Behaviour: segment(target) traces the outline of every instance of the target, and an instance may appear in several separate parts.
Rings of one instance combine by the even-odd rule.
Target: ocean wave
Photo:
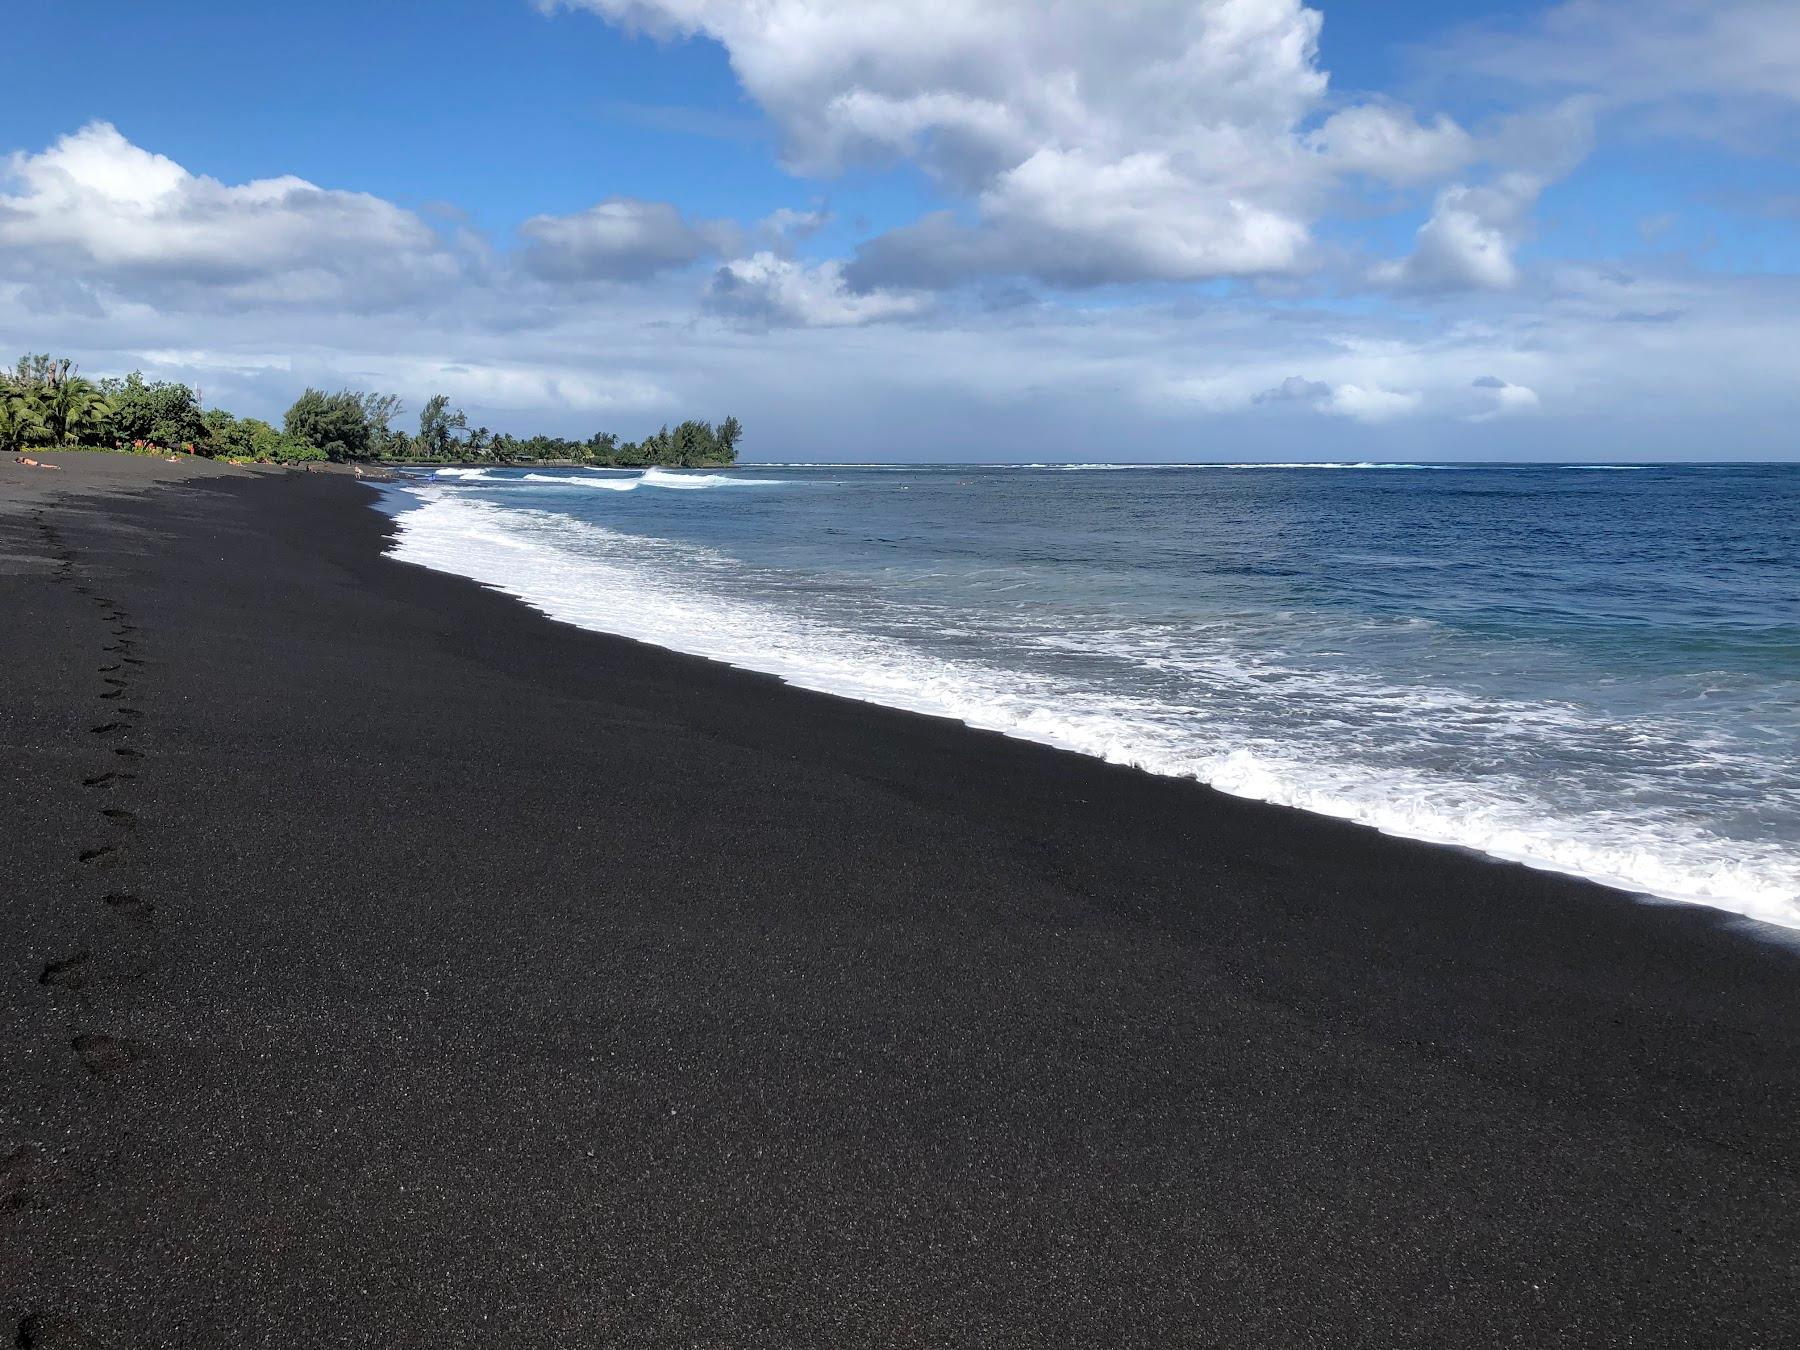
[[[618,491],[628,491],[638,486],[639,478],[612,477],[597,475],[563,475],[528,472],[517,480],[505,480],[530,483],[562,485]]]
[[[626,535],[555,512],[514,510],[446,493],[399,517],[395,556],[494,585],[556,619],[769,673],[798,686],[938,716],[1166,775],[1198,779],[1228,793],[1354,821],[1397,835],[1453,845],[1659,897],[1707,904],[1777,924],[1800,927],[1800,856],[1780,845],[1726,838],[1693,821],[1668,816],[1651,819],[1596,803],[1551,810],[1528,783],[1504,770],[1468,775],[1380,757],[1362,760],[1280,733],[1234,725],[1206,695],[1171,696],[1068,679],[1054,667],[1007,667],[980,656],[945,655],[902,638],[854,629],[743,594],[744,568],[729,558],[668,540]],[[1453,716],[1534,721],[1540,736],[1608,736],[1619,730],[1583,722],[1571,708],[1547,705],[1457,707],[1460,690],[1323,688],[1341,708],[1345,693],[1430,728]],[[1287,690],[1307,684],[1308,672],[1268,667],[1232,676],[1240,683]],[[1332,733],[1346,749],[1358,730],[1344,724]]]
[[[785,485],[789,480],[763,478],[746,478],[714,473],[698,473],[652,467],[643,473],[639,481],[645,486],[681,490],[695,490],[711,488],[754,488]]]

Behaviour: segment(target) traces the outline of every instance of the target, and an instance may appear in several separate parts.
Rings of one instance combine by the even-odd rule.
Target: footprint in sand
[[[73,1038],[70,1044],[85,1069],[104,1081],[115,1077],[143,1058],[144,1052],[138,1043],[119,1037],[98,1033],[84,1033]]]
[[[103,896],[103,903],[111,910],[124,916],[146,921],[154,911],[155,907],[153,902],[131,893],[116,892]]]
[[[111,866],[116,859],[118,851],[114,845],[103,845],[81,851],[77,858],[81,864],[93,866]]]
[[[138,818],[134,812],[121,808],[103,808],[101,814],[114,824],[122,828],[130,829],[137,828]]]
[[[0,1157],[0,1212],[13,1212],[39,1206],[51,1180],[49,1167],[40,1150],[27,1143]]]
[[[97,1350],[100,1342],[88,1333],[78,1320],[62,1314],[33,1313],[26,1316],[18,1325],[15,1343],[19,1350]]]
[[[38,982],[43,985],[78,990],[87,983],[92,970],[90,953],[84,949],[62,959],[46,963],[41,971]]]
[[[83,787],[113,787],[121,782],[134,779],[136,775],[123,771],[108,771],[103,773],[91,776],[83,779]]]

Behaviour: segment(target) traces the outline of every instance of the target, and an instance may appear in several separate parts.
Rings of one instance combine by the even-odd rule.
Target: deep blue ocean
[[[933,714],[1415,836],[1800,927],[1800,466],[768,466],[719,473],[481,469],[421,474],[399,487],[398,557],[482,580],[566,621],[776,674],[796,684]]]

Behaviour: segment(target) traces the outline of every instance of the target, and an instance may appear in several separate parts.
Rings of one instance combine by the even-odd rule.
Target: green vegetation
[[[432,396],[420,412],[418,436],[411,438],[389,432],[384,459],[409,462],[439,462],[492,461],[502,463],[566,463],[604,467],[640,467],[654,465],[690,467],[724,466],[734,463],[743,428],[734,416],[715,426],[707,421],[687,420],[672,429],[666,426],[639,442],[622,442],[614,433],[600,432],[585,440],[539,435],[523,438],[481,427],[469,428],[465,412],[451,407],[447,395]]]
[[[331,393],[308,387],[287,411],[280,430],[256,418],[238,418],[221,409],[205,409],[197,392],[185,384],[148,380],[140,373],[94,381],[79,375],[70,361],[38,354],[25,356],[12,369],[0,369],[0,452],[36,447],[95,447],[151,453],[183,452],[243,461],[294,462],[311,460],[417,462],[489,461],[502,463],[557,462],[603,466],[717,466],[733,464],[743,428],[734,416],[717,425],[692,419],[630,443],[602,431],[584,441],[541,435],[522,438],[476,426],[442,394],[432,396],[420,413],[416,438],[392,427],[404,408],[396,395],[347,390]]]
[[[522,440],[508,435],[486,437],[484,427],[471,434],[463,446],[466,453],[477,458],[492,458],[501,462],[552,461],[608,467],[637,467],[655,465],[691,467],[723,466],[734,463],[742,429],[736,417],[728,417],[718,426],[698,420],[684,421],[671,430],[667,425],[640,442],[622,442],[612,433],[598,433],[585,442],[541,435]]]

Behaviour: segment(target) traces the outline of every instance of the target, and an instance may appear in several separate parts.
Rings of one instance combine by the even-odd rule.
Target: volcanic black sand
[[[20,1346],[1792,1346],[1800,1313],[1800,955],[1765,929],[1252,803],[555,625],[508,598],[384,558],[371,488],[326,475],[204,476],[203,466],[68,455],[62,475],[0,462],[0,765],[8,815],[0,846],[0,1313]]]

